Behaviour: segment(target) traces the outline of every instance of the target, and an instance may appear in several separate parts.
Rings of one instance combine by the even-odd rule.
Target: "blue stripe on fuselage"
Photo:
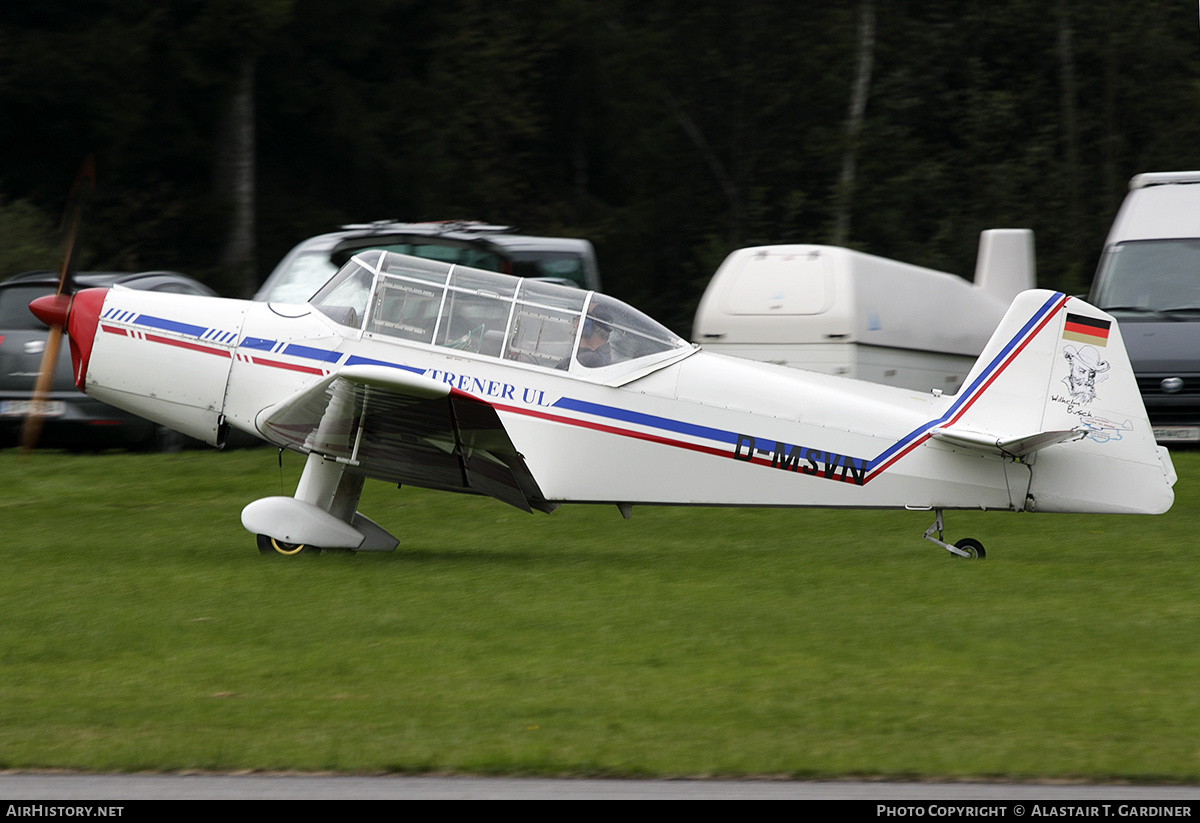
[[[271,351],[276,344],[277,341],[262,338],[252,337],[244,337],[239,344],[239,347],[255,350],[267,351]]]
[[[162,330],[193,336],[198,338],[207,331],[207,327],[200,326],[148,315],[142,314],[136,318],[135,323]]]
[[[361,365],[375,365],[399,369],[422,375],[426,374],[428,370],[386,361],[377,360],[359,356],[350,356],[345,363],[346,366]]]
[[[591,414],[616,420],[703,438],[731,445],[736,443],[738,434],[722,430],[614,407],[564,397],[553,403],[554,407]]]
[[[284,354],[327,363],[336,362],[340,359],[342,353],[335,351],[316,348],[293,343],[289,343],[283,351]]]

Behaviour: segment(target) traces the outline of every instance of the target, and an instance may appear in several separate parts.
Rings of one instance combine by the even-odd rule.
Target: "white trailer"
[[[1036,287],[1033,233],[1026,229],[992,229],[981,234],[974,284],[954,275],[838,247],[818,245],[778,245],[739,249],[728,256],[715,274],[698,306],[692,338],[709,350],[745,358],[924,391],[955,393],[1017,293]]]

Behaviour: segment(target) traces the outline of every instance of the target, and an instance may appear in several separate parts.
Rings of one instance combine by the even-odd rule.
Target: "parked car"
[[[125,448],[129,449],[175,451],[182,447],[186,439],[176,432],[108,406],[81,393],[74,386],[69,348],[65,340],[60,350],[39,445],[77,449]],[[47,328],[29,312],[28,305],[33,299],[57,291],[58,273],[50,271],[34,271],[17,275],[0,284],[0,445],[15,445],[27,413],[48,336]],[[213,290],[194,279],[175,272],[153,271],[137,273],[80,273],[75,276],[77,288],[122,286],[136,289],[211,296],[217,296]]]
[[[343,226],[341,230],[306,239],[289,251],[268,277],[253,299],[261,301],[297,303],[306,301],[354,254],[367,249],[381,249],[488,270],[544,279],[591,290],[600,290],[600,278],[593,247],[587,240],[576,238],[538,237],[515,234],[513,228],[476,222],[449,222],[407,223],[381,221],[376,223]]]

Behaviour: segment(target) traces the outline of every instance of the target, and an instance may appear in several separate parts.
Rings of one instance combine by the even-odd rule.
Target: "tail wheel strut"
[[[983,544],[979,541],[972,538],[963,538],[952,545],[944,541],[943,536],[944,526],[943,513],[942,509],[935,509],[935,522],[925,531],[923,537],[927,540],[957,556],[969,559],[984,559],[986,554]]]

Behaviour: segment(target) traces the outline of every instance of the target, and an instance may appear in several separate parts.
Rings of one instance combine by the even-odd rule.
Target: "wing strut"
[[[463,486],[471,489],[470,477],[463,445],[464,439],[457,412],[452,397],[448,405],[451,427],[454,437],[454,453],[458,461]]]

